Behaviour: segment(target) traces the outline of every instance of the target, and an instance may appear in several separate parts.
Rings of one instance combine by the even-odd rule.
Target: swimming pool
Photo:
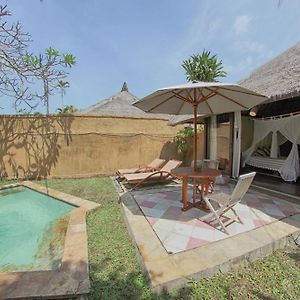
[[[54,269],[58,267],[63,253],[64,241],[64,237],[68,226],[69,214],[76,207],[68,203],[59,200],[31,189],[24,186],[19,186],[0,190],[0,271],[40,270]]]

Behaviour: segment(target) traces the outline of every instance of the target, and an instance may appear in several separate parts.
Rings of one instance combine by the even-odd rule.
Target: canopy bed
[[[291,116],[282,118],[261,120],[255,119],[254,122],[254,131],[252,145],[246,151],[242,153],[242,166],[248,165],[274,171],[278,171],[283,180],[288,181],[296,181],[300,174],[299,155],[298,146],[300,143],[300,115]],[[286,157],[280,156],[279,147],[288,140],[291,144],[290,151]],[[268,138],[269,136],[269,147],[265,146],[260,146],[262,142]]]

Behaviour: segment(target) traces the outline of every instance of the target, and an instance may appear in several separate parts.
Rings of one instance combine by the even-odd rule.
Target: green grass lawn
[[[87,215],[88,231],[90,274],[92,289],[88,299],[212,299],[263,299],[267,300],[280,299],[300,299],[300,250],[291,248],[278,251],[273,255],[235,271],[233,271],[196,282],[191,280],[185,287],[178,290],[158,295],[151,292],[143,275],[135,256],[135,250],[128,235],[126,227],[121,216],[118,198],[110,178],[104,177],[100,178],[52,180],[40,182],[52,188],[99,203],[101,207]]]

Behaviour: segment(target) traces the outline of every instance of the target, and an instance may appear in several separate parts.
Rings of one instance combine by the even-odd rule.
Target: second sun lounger
[[[148,165],[137,168],[121,169],[117,170],[116,174],[121,177],[123,177],[124,174],[129,174],[151,172],[158,171],[161,166],[165,163],[165,160],[163,159],[156,158],[150,163]]]
[[[131,184],[135,184],[132,189],[132,190],[139,186],[140,185],[145,182],[154,181],[170,180],[174,178],[174,176],[170,173],[173,168],[179,167],[182,163],[182,161],[174,160],[169,160],[159,171],[143,173],[129,174],[124,174],[124,177],[127,182]]]

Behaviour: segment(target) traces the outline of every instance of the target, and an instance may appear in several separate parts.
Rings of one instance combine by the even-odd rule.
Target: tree
[[[174,140],[179,151],[179,152],[184,154],[185,155],[188,150],[189,146],[188,139],[194,137],[194,133],[192,128],[190,127],[186,127],[178,131],[178,132],[175,137]]]
[[[11,97],[15,98],[15,106],[18,106],[22,102],[24,102],[32,108],[36,105],[30,102],[33,98],[30,92],[27,84],[31,74],[30,70],[23,60],[23,56],[31,40],[30,34],[23,32],[20,23],[11,24],[7,21],[7,17],[11,16],[11,12],[8,10],[6,5],[4,6],[0,5],[0,95]]]
[[[22,103],[28,104],[29,110],[22,108],[20,109],[30,113],[37,105],[41,100],[47,108],[47,114],[49,114],[49,96],[53,94],[56,89],[59,89],[59,81],[63,81],[68,74],[66,69],[72,67],[76,62],[75,57],[71,54],[63,54],[56,50],[50,47],[46,49],[44,53],[39,55],[29,54],[27,50],[30,42],[32,41],[29,33],[24,33],[20,24],[18,23],[10,25],[6,19],[12,14],[7,10],[7,6],[0,5],[0,94],[15,99],[15,107],[17,112]],[[42,87],[42,92],[32,91],[34,89]]]
[[[61,108],[59,108],[56,110],[58,114],[71,114],[77,111],[77,109],[72,105],[67,105]]]
[[[225,77],[227,74],[223,69],[222,61],[218,59],[216,55],[211,55],[210,51],[203,50],[202,54],[193,55],[188,59],[183,61],[182,66],[186,72],[188,82],[189,81],[202,81],[209,82],[216,81],[216,78],[221,77]]]
[[[59,80],[58,83],[58,88],[60,89],[61,97],[61,108],[65,107],[64,106],[64,102],[63,99],[66,93],[66,88],[69,88],[70,87],[70,83],[67,81]]]
[[[63,54],[56,50],[50,47],[46,49],[44,54],[40,54],[37,56],[33,54],[26,53],[24,56],[24,61],[31,69],[35,78],[42,81],[43,85],[42,92],[35,95],[38,98],[42,100],[47,110],[47,114],[49,114],[49,96],[53,94],[55,90],[59,88],[59,81],[63,80],[68,74],[66,68],[70,68],[76,64],[76,58],[71,54]]]

